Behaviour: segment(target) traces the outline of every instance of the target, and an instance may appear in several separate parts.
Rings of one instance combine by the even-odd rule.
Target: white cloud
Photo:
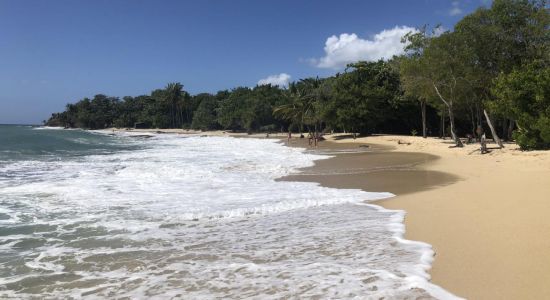
[[[433,29],[432,36],[437,37],[446,32],[447,31],[449,31],[443,26],[438,26]]]
[[[453,0],[451,9],[449,10],[449,14],[450,16],[454,16],[459,15],[463,13],[463,11],[460,7],[460,5],[459,1],[454,1]]]
[[[274,86],[277,86],[284,87],[288,86],[291,76],[285,73],[281,73],[277,75],[271,75],[266,78],[260,79],[257,84],[260,85],[265,85],[270,84]]]
[[[404,35],[410,32],[418,32],[415,28],[404,26],[397,26],[391,29],[384,30],[373,36],[372,40],[359,38],[355,33],[349,34],[344,32],[338,36],[333,35],[326,40],[324,49],[325,53],[324,57],[317,59],[311,59],[312,64],[320,68],[325,68],[340,69],[346,66],[346,64],[362,60],[371,61],[375,61],[381,59],[388,59],[396,55],[401,55],[404,51],[404,44],[400,41]]]

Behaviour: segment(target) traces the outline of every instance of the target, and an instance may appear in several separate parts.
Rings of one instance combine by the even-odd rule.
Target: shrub
[[[509,74],[502,74],[497,78],[493,92],[498,98],[493,104],[493,108],[512,119],[516,120],[518,129],[513,133],[513,137],[521,148],[525,150],[542,149],[550,149],[550,68],[544,62],[534,62],[514,71]]]

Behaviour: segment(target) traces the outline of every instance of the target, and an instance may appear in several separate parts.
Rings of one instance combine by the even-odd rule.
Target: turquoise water
[[[139,145],[131,143],[131,138],[110,136],[105,134],[99,134],[81,130],[44,129],[40,127],[21,125],[0,125],[0,162],[19,160],[37,160],[62,159],[65,157],[71,157],[98,154],[109,154],[117,151],[137,149]]]

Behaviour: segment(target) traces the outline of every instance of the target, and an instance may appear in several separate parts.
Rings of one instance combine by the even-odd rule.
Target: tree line
[[[478,141],[484,133],[502,145],[501,140],[514,140],[524,149],[550,149],[550,14],[546,1],[524,0],[495,0],[489,8],[481,7],[458,22],[452,30],[443,31],[440,27],[430,28],[426,26],[404,36],[405,54],[386,61],[369,62],[363,61],[349,64],[345,71],[326,78],[307,78],[292,82],[285,88],[269,85],[259,85],[253,88],[243,87],[220,91],[215,94],[205,93],[190,95],[180,83],[171,83],[146,95],[120,98],[98,95],[67,105],[64,112],[52,114],[46,125],[98,129],[113,127],[184,128],[203,130],[219,129],[252,132],[286,131],[305,132],[334,131],[367,134],[379,133],[420,134],[424,136],[451,136],[458,148],[462,146],[461,136]]]

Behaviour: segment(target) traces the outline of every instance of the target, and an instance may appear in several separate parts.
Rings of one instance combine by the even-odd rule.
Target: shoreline
[[[329,137],[329,143],[334,144],[343,142],[353,144],[369,143],[393,147],[388,153],[424,153],[438,156],[438,158],[420,163],[416,168],[427,171],[444,172],[456,177],[454,181],[406,193],[393,192],[397,196],[374,203],[388,209],[405,210],[405,239],[425,242],[431,244],[436,254],[435,259],[429,272],[433,283],[460,297],[471,299],[533,299],[550,298],[550,251],[550,240],[547,236],[550,229],[550,219],[546,216],[550,210],[550,152],[540,151],[520,152],[515,144],[508,144],[504,150],[493,150],[488,154],[482,155],[477,151],[478,145],[472,144],[460,149],[449,148],[450,142],[439,139],[403,136],[373,136],[355,139],[336,139]]]
[[[521,152],[516,144],[507,144],[504,149],[492,149],[490,153],[481,156],[478,144],[467,145],[463,148],[449,148],[453,141],[434,138],[424,139],[420,137],[383,135],[357,138],[356,140],[337,134],[328,136],[315,151],[336,156],[330,159],[318,161],[297,178],[284,178],[280,180],[314,181],[327,186],[339,188],[357,188],[373,192],[381,191],[395,193],[395,197],[377,201],[372,203],[387,209],[405,211],[405,239],[431,244],[436,256],[429,271],[431,282],[460,297],[471,299],[501,299],[550,298],[550,251],[550,238],[546,238],[550,228],[550,220],[547,216],[550,207],[550,151]],[[220,131],[198,132],[179,130],[133,130],[129,132],[178,133],[192,135],[266,138],[266,133],[258,134],[235,133]],[[386,159],[363,160],[359,158],[341,159],[351,154],[340,155],[347,149],[356,149],[365,143],[384,154]],[[299,139],[294,136],[290,146],[308,148],[307,139]],[[350,156],[372,157],[375,152],[368,149]],[[286,142],[286,134],[276,133],[269,136]],[[387,162],[394,164],[384,169],[376,169]],[[343,175],[342,180],[333,180],[338,176]],[[411,184],[410,179],[419,181]],[[403,189],[403,181],[408,189]]]
[[[393,197],[370,201],[364,200],[365,204],[375,207],[383,211],[387,210],[395,212],[398,216],[400,231],[395,238],[401,243],[425,245],[430,248],[429,252],[422,254],[421,261],[416,267],[422,266],[422,276],[426,276],[430,286],[431,295],[437,299],[462,298],[445,287],[433,282],[430,273],[435,257],[435,251],[432,245],[420,240],[415,240],[408,237],[405,222],[407,211],[400,208],[389,208],[381,204],[385,201],[389,201],[397,196],[424,191],[451,184],[461,179],[453,174],[437,171],[423,169],[422,165],[438,160],[438,156],[424,153],[400,152],[392,145],[375,144],[365,141],[359,141],[349,142],[345,140],[338,143],[334,141],[337,136],[330,136],[316,148],[309,147],[305,139],[294,139],[289,146],[303,148],[316,154],[333,156],[327,159],[316,160],[313,166],[300,169],[300,173],[285,176],[276,180],[283,181],[314,182],[326,187],[341,189],[358,189],[368,192],[386,192],[393,193]]]
[[[416,166],[430,160],[435,160],[438,156],[430,155],[404,153],[397,160],[394,153],[387,152],[395,147],[375,144],[364,145],[359,146],[349,143],[335,143],[324,141],[319,143],[318,147],[309,147],[307,138],[299,138],[296,133],[288,144],[284,134],[272,134],[267,138],[264,133],[253,134],[213,131],[199,132],[176,130],[132,130],[136,136],[142,136],[149,133],[187,136],[216,137],[222,136],[238,138],[269,139],[285,146],[303,149],[312,154],[332,156],[330,158],[315,160],[313,166],[300,169],[301,173],[285,176],[275,179],[275,181],[314,182],[321,186],[330,187],[338,189],[349,189],[362,190],[374,193],[383,193],[389,182],[393,187],[395,182],[390,180],[400,173],[407,176],[397,178],[398,181],[406,178],[412,181],[405,189],[399,189],[400,194],[407,189],[411,192],[416,191],[419,187],[423,189],[457,180],[452,175],[441,172],[436,172],[420,170]],[[380,205],[378,200],[364,200],[363,204],[381,212],[392,212],[391,223],[386,225],[396,242],[412,248],[421,255],[420,261],[411,265],[407,272],[403,271],[414,283],[415,288],[408,287],[421,298],[452,299],[460,299],[444,288],[432,283],[428,272],[431,267],[434,257],[433,248],[425,242],[408,239],[404,236],[405,232],[404,219],[406,212],[400,209],[388,209]],[[368,186],[358,186],[355,182],[351,182],[351,186],[340,186],[353,178],[359,180],[366,174],[371,175]],[[372,169],[352,168],[360,163],[364,166],[366,158],[366,162]],[[113,129],[107,129],[114,132],[128,132],[127,130]],[[418,176],[419,174],[426,175],[433,172],[435,176]],[[338,176],[343,181],[334,181]],[[320,177],[329,178],[324,182]],[[382,179],[373,182],[376,177]],[[337,182],[331,186],[330,181]],[[312,172],[306,175],[303,171]],[[413,180],[420,177],[420,181]],[[380,176],[381,172],[387,175]]]

